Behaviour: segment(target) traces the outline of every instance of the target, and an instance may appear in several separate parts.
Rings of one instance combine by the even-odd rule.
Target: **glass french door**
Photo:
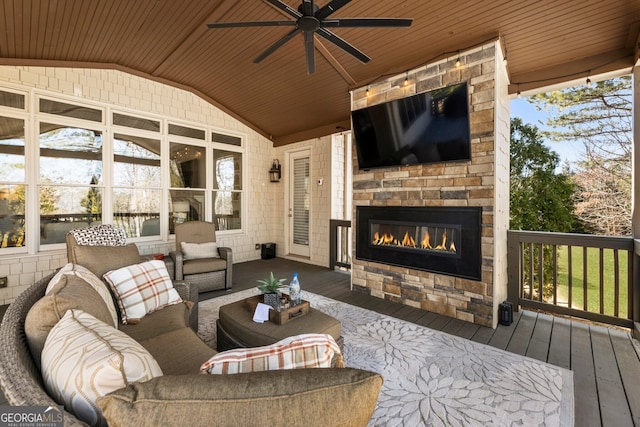
[[[310,201],[310,153],[308,149],[304,151],[294,152],[289,154],[289,178],[290,188],[288,213],[289,225],[289,254],[309,257],[310,253],[309,247]]]

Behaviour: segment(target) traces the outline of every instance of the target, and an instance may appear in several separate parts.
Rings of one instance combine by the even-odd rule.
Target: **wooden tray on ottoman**
[[[276,324],[281,325],[309,313],[310,304],[307,300],[302,300],[300,305],[299,305],[278,311],[274,309],[269,310],[269,321]],[[245,301],[245,307],[252,313],[254,313],[258,303],[263,301],[262,295],[246,298]],[[282,296],[289,302],[288,296],[286,294]]]

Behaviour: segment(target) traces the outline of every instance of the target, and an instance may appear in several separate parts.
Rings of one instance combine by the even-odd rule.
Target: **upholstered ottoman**
[[[259,323],[252,321],[253,313],[247,309],[244,300],[236,302],[220,307],[217,323],[217,351],[223,351],[235,348],[243,348],[269,345],[281,340],[290,336],[307,333],[318,333],[331,335],[342,350],[343,344],[343,338],[341,334],[341,323],[334,318],[310,307],[309,313],[281,325],[270,322]]]

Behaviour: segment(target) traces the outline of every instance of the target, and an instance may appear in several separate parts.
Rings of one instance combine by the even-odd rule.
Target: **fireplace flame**
[[[408,247],[416,247],[415,240],[410,236],[409,235],[408,230],[405,234],[401,244],[401,246]]]
[[[437,245],[435,249],[438,250],[446,250],[446,242],[447,238],[446,234],[446,230],[445,230],[442,235],[442,241],[440,245]]]
[[[428,231],[427,231],[421,245],[421,248],[426,249],[432,249],[432,247],[430,243],[430,235]]]
[[[417,248],[416,240],[410,235],[409,231],[406,231],[402,239],[396,238],[393,234],[385,232],[383,233],[375,232],[372,240],[372,244],[377,245],[389,245],[402,247]],[[428,229],[425,233],[424,237],[420,243],[419,248],[444,251],[456,253],[456,247],[453,240],[448,243],[447,230],[443,231],[440,243],[434,247],[431,244],[431,237]]]

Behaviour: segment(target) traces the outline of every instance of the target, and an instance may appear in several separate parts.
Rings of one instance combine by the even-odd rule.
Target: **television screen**
[[[442,88],[400,99],[352,111],[352,128],[356,146],[359,169],[465,160],[471,160],[471,150],[467,83],[463,83]]]

